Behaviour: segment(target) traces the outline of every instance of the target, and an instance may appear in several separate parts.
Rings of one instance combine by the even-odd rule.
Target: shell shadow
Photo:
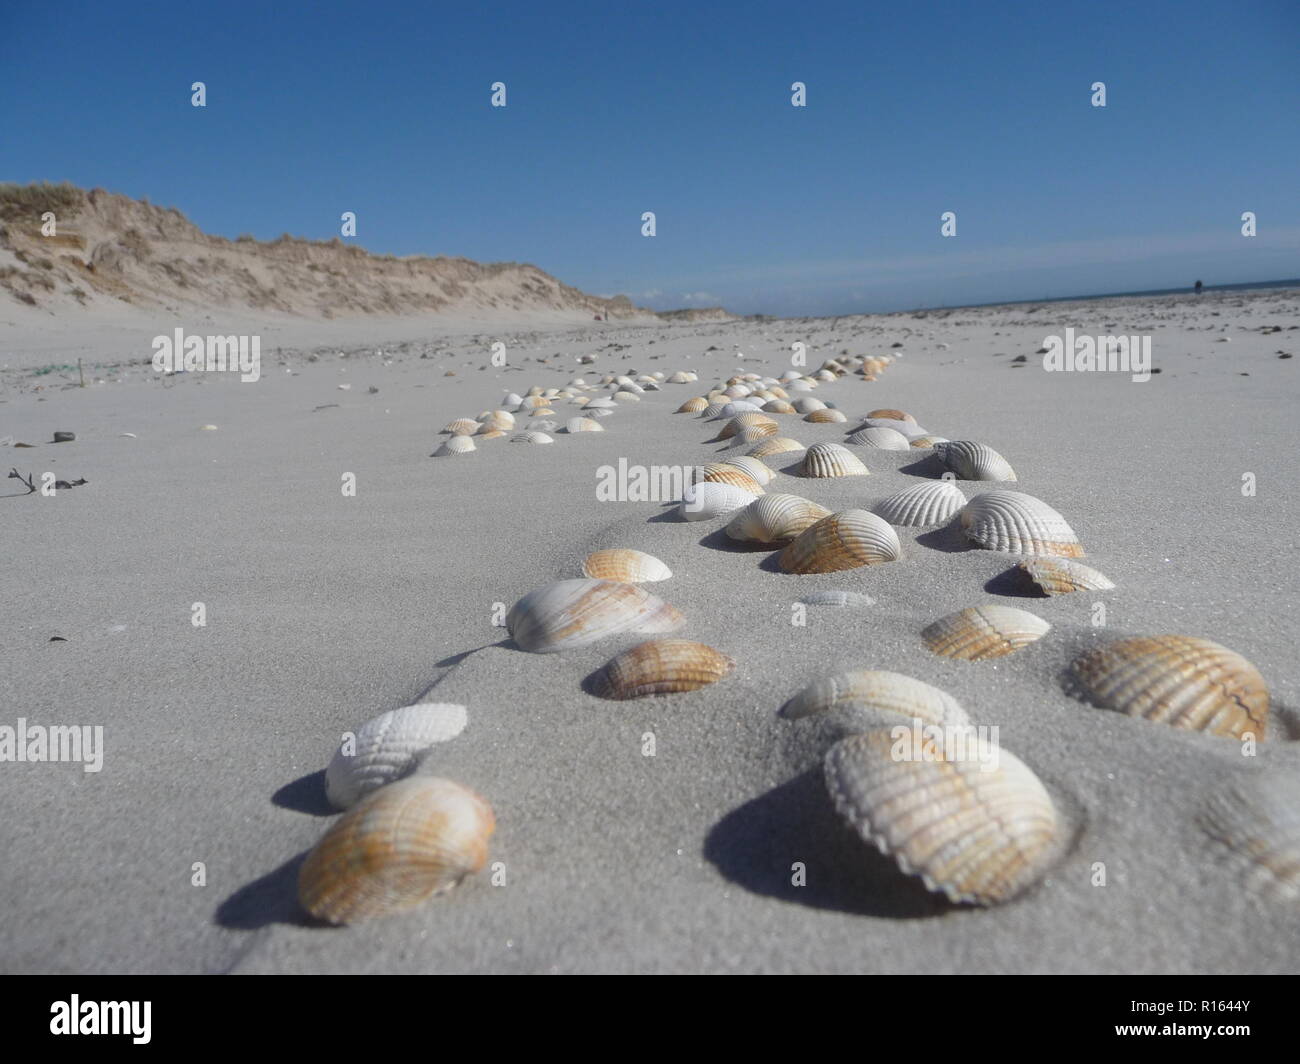
[[[254,930],[278,923],[308,927],[322,925],[301,908],[297,899],[297,880],[302,865],[306,859],[308,851],[304,851],[268,874],[236,890],[219,905],[215,915],[216,922],[227,929]]]
[[[338,812],[328,801],[325,786],[325,770],[318,771],[305,775],[282,787],[272,796],[272,803],[279,807],[313,816],[332,816]]]
[[[963,535],[958,521],[954,520],[946,525],[932,531],[916,536],[915,544],[946,553],[964,553],[973,549],[972,544]]]
[[[906,465],[900,466],[897,471],[908,475],[933,479],[943,479],[943,474],[949,470],[936,454],[930,453],[919,461]]]
[[[436,667],[449,668],[460,664],[473,654],[490,647],[501,647],[511,649],[521,649],[508,637],[495,643],[489,643],[457,654],[451,655],[435,663]],[[422,693],[426,695],[436,683]]]
[[[904,919],[938,916],[957,908],[944,897],[927,891],[919,879],[902,874],[893,861],[865,842],[838,818],[827,797],[818,766],[731,811],[713,826],[704,842],[704,856],[728,879],[751,892],[810,907],[859,915]],[[806,867],[806,886],[792,885],[792,866],[799,861]]]
[[[653,515],[647,519],[647,523],[684,523],[684,519],[677,511],[678,503],[668,503],[668,508]]]
[[[984,586],[985,591],[994,595],[1009,597],[1037,599],[1049,598],[1028,576],[1025,572],[1017,567],[1013,567],[989,579]]]
[[[749,541],[737,541],[726,535],[724,528],[717,528],[706,535],[698,541],[701,546],[728,553],[747,554],[759,553],[772,550],[770,546]]]

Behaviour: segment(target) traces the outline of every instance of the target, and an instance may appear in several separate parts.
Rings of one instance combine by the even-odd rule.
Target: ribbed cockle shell
[[[311,915],[334,924],[351,924],[408,910],[445,891],[484,866],[496,820],[488,803],[469,789],[446,779],[416,776],[386,785],[366,796],[328,830],[307,857],[299,872],[298,889],[300,903]]]
[[[735,669],[735,660],[705,644],[681,639],[661,639],[642,643],[617,655],[597,674],[592,683],[592,691],[600,697],[624,700],[650,695],[692,691],[716,682]]]
[[[1264,740],[1268,724],[1270,697],[1265,680],[1251,662],[1230,649],[1206,639],[1177,635],[1126,638],[1081,655],[1070,667],[1070,692],[1098,706],[1180,728],[1239,738],[1247,734]]]
[[[514,604],[507,617],[507,627],[516,644],[524,650],[539,653],[551,653],[586,645],[619,632],[664,633],[674,631],[686,622],[679,611],[637,585],[602,579],[572,579],[549,584],[530,592]]]
[[[881,518],[864,510],[848,509],[823,518],[809,527],[784,548],[779,557],[779,566],[787,573],[817,573],[838,571],[896,560],[901,557],[901,545],[893,528]]]
[[[824,768],[828,791],[838,812],[866,840],[894,859],[904,873],[920,876],[928,889],[945,894],[953,902],[991,905],[1007,901],[1027,889],[1045,873],[1057,851],[1060,828],[1052,799],[1034,773],[1012,754],[977,736],[973,729],[955,730],[952,754],[945,743],[934,743],[899,753],[904,740],[891,728],[843,738],[827,753]]]

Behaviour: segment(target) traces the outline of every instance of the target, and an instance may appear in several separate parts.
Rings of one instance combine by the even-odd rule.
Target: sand
[[[1232,780],[1300,773],[1296,628],[1295,360],[1300,292],[1268,291],[813,320],[645,325],[544,323],[505,330],[510,365],[493,367],[478,323],[448,323],[359,340],[355,322],[322,341],[317,327],[279,336],[256,385],[199,373],[159,379],[142,335],[127,366],[88,365],[86,389],[69,370],[33,376],[41,361],[74,362],[34,333],[6,332],[0,373],[0,435],[38,446],[0,449],[5,467],[89,482],[46,499],[5,480],[1,721],[104,726],[103,771],[72,764],[1,764],[0,967],[10,972],[1276,972],[1297,970],[1297,908],[1255,896],[1196,824],[1203,803]],[[699,463],[719,451],[713,426],[672,410],[735,372],[783,373],[793,341],[808,343],[812,366],[837,353],[900,355],[877,383],[847,377],[815,391],[851,415],[900,406],[942,436],[988,442],[1016,466],[1018,485],[1064,513],[1115,591],[1022,601],[985,590],[1016,558],[970,549],[950,534],[902,530],[902,561],[843,573],[792,578],[765,567],[766,554],[728,549],[715,523],[676,522],[655,502],[597,502],[600,465]],[[948,690],[1044,780],[1063,822],[1067,849],[1037,888],[996,909],[952,907],[864,846],[831,810],[818,767],[828,739],[817,725],[778,719],[776,709],[811,679],[856,666],[905,672]],[[311,926],[295,904],[296,868],[332,819],[321,774],[342,732],[422,696],[468,705],[468,729],[436,751],[430,768],[477,789],[497,811],[491,859],[504,865],[504,885],[485,872],[412,913],[342,930]],[[578,573],[586,552],[611,545],[644,549],[670,564],[675,577],[652,588],[688,616],[680,635],[713,644],[739,661],[733,677],[693,694],[616,704],[584,694],[580,683],[635,635],[552,656],[516,650],[492,614],[536,586]],[[1163,632],[1209,637],[1248,656],[1268,680],[1274,700],[1273,738],[1247,759],[1233,741],[1129,719],[1068,698],[1059,674],[1080,649],[1122,636]],[[531,447],[493,440],[465,458],[431,459],[444,423],[497,406],[503,392],[631,369],[699,372],[700,385],[668,385],[604,419],[605,429]],[[1054,625],[1043,640],[999,661],[967,663],[932,656],[917,633],[945,612],[993,600],[1028,608]],[[1120,374],[1046,374],[1035,351],[1067,326],[1082,332],[1150,332],[1159,374],[1141,385]],[[775,485],[835,508],[868,505],[918,480],[917,453],[867,452],[871,476],[814,482],[783,474]],[[869,592],[876,606],[810,609],[807,627],[791,625],[792,602],[822,587]],[[844,426],[789,421],[802,443],[842,439]],[[1092,602],[1105,601],[1107,626],[1090,624]],[[193,603],[206,604],[207,627],[191,625]],[[791,885],[793,863],[806,865],[807,886]],[[50,444],[54,430],[76,431],[75,443]],[[342,495],[343,474],[356,474],[356,497]]]

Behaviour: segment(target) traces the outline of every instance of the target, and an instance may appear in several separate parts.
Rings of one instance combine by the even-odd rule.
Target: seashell
[[[511,410],[515,410],[521,407],[523,398],[514,392],[505,394],[500,404],[503,409]]]
[[[534,409],[531,413],[536,417],[551,416],[555,416],[555,411],[552,409],[546,406]],[[537,424],[541,422],[531,421],[529,425]]]
[[[946,438],[939,436],[927,434],[922,436],[913,437],[909,439],[909,447],[919,449],[928,449],[932,448],[939,443],[944,443],[949,442]]]
[[[347,809],[373,790],[409,775],[415,768],[420,755],[432,746],[456,737],[463,731],[467,723],[466,706],[453,704],[420,704],[390,711],[373,718],[358,728],[350,743],[341,744],[324,772],[327,798],[336,809]]]
[[[749,387],[738,383],[734,383],[725,388],[723,394],[731,398],[742,398],[750,394]]]
[[[696,379],[694,374],[683,371],[675,371],[668,379],[668,383],[679,384],[689,383]]]
[[[640,402],[640,396],[632,391],[624,390],[619,390],[612,395],[616,402]]]
[[[616,405],[615,401],[607,397],[600,397],[589,401],[584,406],[584,410],[605,409],[613,409]]]
[[[871,511],[893,525],[908,527],[931,527],[945,524],[958,514],[966,504],[965,496],[951,482],[941,480],[922,483],[905,489],[875,504]]]
[[[775,436],[779,430],[775,423],[768,425],[761,424],[748,426],[739,430],[731,439],[727,448],[750,447],[767,438]]]
[[[960,512],[961,525],[967,538],[986,549],[1014,553],[1068,557],[1083,557],[1084,551],[1074,531],[1059,513],[1036,497],[1014,491],[996,490],[973,497]]]
[[[458,418],[447,425],[442,431],[444,433],[467,436],[472,435],[479,430],[479,422],[468,418]]]
[[[704,410],[708,405],[707,400],[702,397],[694,397],[685,401],[675,412],[678,413],[696,413]]]
[[[869,470],[855,454],[841,444],[823,442],[815,444],[808,448],[800,468],[800,474],[806,477],[821,478],[868,474]]]
[[[760,458],[782,453],[805,450],[805,446],[792,438],[777,436],[772,436],[764,439],[744,453],[748,455]]]
[[[685,489],[683,498],[678,507],[679,516],[688,521],[710,520],[739,510],[754,501],[755,495],[750,491],[729,483],[720,483],[708,481],[690,485]]]
[[[632,549],[615,548],[600,550],[588,555],[583,564],[583,574],[589,578],[614,580],[630,583],[656,582],[669,579],[673,574],[667,565],[652,555]]]
[[[969,441],[946,441],[933,444],[934,452],[948,469],[955,473],[960,479],[992,481],[1016,481],[1017,477],[1013,469],[1000,454],[987,446]]]
[[[798,601],[804,605],[843,607],[864,607],[874,605],[876,600],[865,594],[839,590],[824,590],[811,593]]]
[[[1291,773],[1273,772],[1258,778],[1253,775],[1235,781],[1212,797],[1198,818],[1199,827],[1208,835],[1224,862],[1237,871],[1242,885],[1251,893],[1276,902],[1294,902],[1300,899],[1300,778]]]
[[[698,481],[703,482],[730,483],[742,488],[756,496],[764,494],[764,489],[750,474],[736,466],[724,463],[708,463],[700,467],[698,471]]]
[[[872,419],[887,419],[897,421],[909,422],[914,425],[917,423],[915,418],[910,414],[900,410],[889,408],[880,408],[868,412],[865,418]],[[877,368],[883,368],[882,365]]]
[[[544,444],[549,444],[554,442],[552,436],[540,431],[530,431],[526,430],[517,433],[510,437],[509,443]]]
[[[943,617],[926,627],[921,634],[929,649],[940,656],[970,661],[979,661],[1004,656],[1040,638],[1050,630],[1052,625],[1028,611],[1001,605],[983,605],[964,609]]]
[[[902,451],[908,450],[910,445],[908,439],[901,433],[894,429],[876,426],[871,426],[857,430],[846,438],[848,443],[889,450]]]
[[[726,403],[712,402],[701,412],[700,417],[705,420],[712,420],[720,415],[725,408]]]
[[[774,435],[778,428],[777,423],[765,414],[755,411],[751,412],[743,412],[732,417],[714,439],[718,441],[731,438],[744,429],[756,426],[771,426]]]
[[[591,690],[599,697],[623,700],[650,695],[692,691],[717,682],[735,669],[735,661],[713,648],[701,643],[680,639],[664,639],[645,642],[618,654],[593,678]]]
[[[896,533],[890,525],[875,515],[863,510],[849,509],[822,518],[799,534],[779,555],[778,562],[784,572],[797,574],[830,572],[893,561],[901,557],[901,547]]]
[[[489,425],[503,429],[513,428],[516,420],[511,412],[503,410],[488,411],[477,419],[481,425]]]
[[[619,632],[655,634],[675,631],[686,622],[681,612],[638,585],[605,579],[570,579],[549,584],[531,591],[516,602],[507,615],[507,627],[514,642],[523,650],[539,653],[551,653],[583,646]]]
[[[783,399],[778,398],[774,398],[764,403],[762,408],[763,412],[789,415],[797,413],[792,404]]]
[[[831,515],[829,510],[799,496],[787,494],[768,494],[750,503],[726,525],[725,534],[733,540],[778,545],[793,539],[814,523]]]
[[[547,406],[547,400],[539,394],[531,394],[531,393],[523,399],[520,405],[522,409],[530,413],[536,410]]]
[[[859,669],[820,679],[807,686],[782,706],[779,714],[789,720],[827,713],[842,736],[900,722],[918,720],[925,724],[947,727],[970,726],[970,718],[955,698],[943,691],[919,680],[896,672]]]
[[[482,440],[487,440],[501,437],[507,435],[507,430],[496,428],[488,428],[487,430],[477,434],[475,438]]]
[[[582,432],[600,431],[604,431],[604,427],[600,424],[598,420],[586,417],[576,417],[568,420],[565,426],[565,432],[570,434]]]
[[[1210,640],[1178,635],[1126,638],[1086,653],[1071,663],[1068,687],[1070,693],[1100,707],[1180,728],[1239,738],[1248,733],[1263,741],[1267,729],[1270,701],[1267,685],[1254,665],[1238,653]]]
[[[456,435],[448,438],[432,455],[439,457],[463,454],[477,450],[470,436],[464,435]]]
[[[741,414],[761,413],[760,405],[749,401],[737,400],[725,404],[720,413],[710,420],[729,419]],[[763,420],[769,420],[764,415]]]
[[[803,417],[804,421],[812,423],[841,423],[847,420],[846,416],[838,410],[827,407],[811,411]]]
[[[805,415],[814,411],[827,408],[827,404],[823,400],[810,396],[802,396],[792,401],[792,405],[797,413]]]
[[[556,421],[548,419],[536,419],[529,421],[525,427],[529,431],[535,431],[547,433],[557,431],[558,425]]]
[[[968,729],[950,732],[952,743],[928,743],[909,760],[896,759],[893,728],[851,736],[835,743],[824,760],[827,788],[837,811],[865,839],[894,860],[905,874],[920,876],[928,890],[944,893],[953,903],[997,904],[1018,895],[1042,877],[1058,851],[1059,825],[1052,799],[1035,774],[1019,759]]]
[[[773,385],[768,390],[776,399],[789,401],[789,397],[785,390],[779,386]]]
[[[1050,596],[1082,590],[1100,591],[1113,589],[1116,585],[1100,572],[1080,562],[1064,558],[1043,557],[1028,559],[1017,564],[1016,570],[1024,574],[1029,581],[1044,594]]]
[[[495,821],[491,806],[473,791],[449,780],[418,776],[392,783],[371,793],[335,823],[308,855],[298,877],[298,896],[303,908],[316,917],[334,924],[355,923],[408,910],[445,891],[484,866]]]
[[[724,464],[738,468],[749,475],[755,482],[764,487],[776,478],[777,474],[757,458],[749,456],[734,456],[726,459]]]

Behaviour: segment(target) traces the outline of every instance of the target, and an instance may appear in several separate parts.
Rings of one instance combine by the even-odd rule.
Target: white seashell
[[[604,431],[604,427],[596,420],[588,417],[577,417],[567,420],[565,427],[565,432],[570,434],[582,432],[597,431]]]
[[[792,401],[792,405],[797,413],[805,415],[814,411],[827,408],[827,403],[818,398],[810,396],[802,396]]]
[[[922,528],[946,524],[962,510],[967,500],[951,482],[940,480],[914,485],[883,500],[872,507],[872,512],[893,525]]]
[[[1058,512],[1037,498],[1023,493],[1004,490],[995,490],[973,497],[960,512],[960,522],[967,538],[985,549],[1013,553],[1067,557],[1082,557],[1084,551],[1074,531]]]
[[[954,697],[939,689],[907,675],[888,671],[859,669],[820,679],[805,687],[781,708],[780,715],[788,719],[797,719],[827,713],[840,736],[913,720],[942,727],[960,727],[971,725],[970,717]]]
[[[750,476],[755,482],[764,487],[772,482],[778,474],[757,458],[745,455],[741,456],[728,457],[724,464],[738,468]]]
[[[522,431],[511,436],[509,442],[514,443],[537,444],[549,444],[554,442],[552,437],[543,432],[537,431]]]
[[[1235,780],[1212,797],[1198,818],[1199,825],[1212,842],[1224,864],[1236,872],[1242,885],[1250,893],[1273,902],[1300,902],[1300,777],[1292,773],[1274,771],[1257,776],[1253,774]]]
[[[897,432],[907,438],[922,435],[923,431],[914,422],[889,418],[876,418],[868,417],[859,425],[855,431],[860,431],[867,428],[886,428]]]
[[[526,426],[526,430],[547,433],[557,431],[558,425],[557,421],[547,419],[530,420]]]
[[[339,809],[347,809],[371,791],[410,774],[415,768],[420,756],[430,747],[454,738],[463,731],[467,723],[466,706],[454,704],[420,704],[389,711],[371,719],[346,738],[334,755],[325,773],[326,793],[332,805]]]
[[[793,393],[806,393],[812,391],[814,384],[801,378],[789,381],[785,386],[788,392]]]
[[[810,526],[830,514],[827,509],[799,496],[784,494],[768,494],[750,503],[732,518],[725,528],[725,534],[731,539],[773,545],[783,544],[794,538]]]
[[[712,402],[701,411],[700,416],[702,420],[710,421],[722,416],[727,404],[718,402]]]
[[[778,431],[776,424],[760,424],[746,426],[735,433],[726,444],[727,449],[748,449],[768,438],[775,437]]]
[[[612,409],[617,405],[613,399],[603,397],[601,398],[593,399],[584,406],[584,410],[599,409]]]
[[[865,465],[852,451],[840,444],[826,442],[814,444],[808,448],[800,468],[801,474],[806,477],[823,478],[857,475],[865,475],[870,472]]]
[[[857,430],[846,438],[848,443],[888,450],[905,451],[909,449],[910,445],[907,437],[892,428],[874,427],[868,427]]]
[[[479,425],[477,421],[467,418],[459,418],[454,420],[443,429],[443,433],[448,433],[454,435],[472,435],[478,431]]]
[[[463,454],[477,450],[471,436],[458,435],[449,437],[432,455],[439,457]]]
[[[761,413],[761,405],[746,401],[733,401],[724,405],[721,411],[709,420],[718,420],[726,418],[734,418],[738,415],[743,414]]]
[[[672,572],[666,564],[652,555],[632,549],[615,548],[596,551],[586,558],[583,565],[583,575],[595,579],[608,579],[631,583],[657,582],[671,578]]]
[[[1040,781],[1022,761],[969,730],[952,732],[954,750],[950,753],[946,743],[932,743],[908,759],[898,759],[894,729],[882,729],[840,740],[827,754],[824,766],[827,787],[836,809],[863,838],[894,859],[904,873],[919,875],[928,889],[944,893],[952,902],[991,905],[1014,898],[1042,877],[1059,849],[1059,826],[1053,802]]]
[[[811,593],[801,598],[799,602],[806,605],[821,606],[829,606],[845,608],[850,607],[864,607],[874,605],[876,600],[867,594],[838,590],[824,590]]]
[[[955,473],[960,479],[990,481],[1016,481],[1017,477],[1013,469],[999,453],[985,445],[969,441],[947,441],[933,445],[934,452],[948,469]]]
[[[690,485],[684,491],[683,498],[678,507],[679,516],[688,521],[710,520],[740,510],[755,500],[751,492],[733,484],[708,481]]]
[[[771,436],[761,440],[744,453],[751,456],[760,458],[782,453],[805,450],[804,446],[798,441],[787,437]]]
[[[513,640],[522,649],[538,653],[551,653],[582,646],[621,632],[656,634],[674,631],[686,622],[680,612],[638,585],[604,579],[572,579],[548,584],[529,593],[516,602],[507,615],[507,626]]]
[[[929,649],[939,656],[971,661],[979,661],[1007,655],[1040,638],[1050,630],[1051,624],[1027,611],[1002,605],[982,605],[961,610],[941,618],[925,628],[921,634]]]

